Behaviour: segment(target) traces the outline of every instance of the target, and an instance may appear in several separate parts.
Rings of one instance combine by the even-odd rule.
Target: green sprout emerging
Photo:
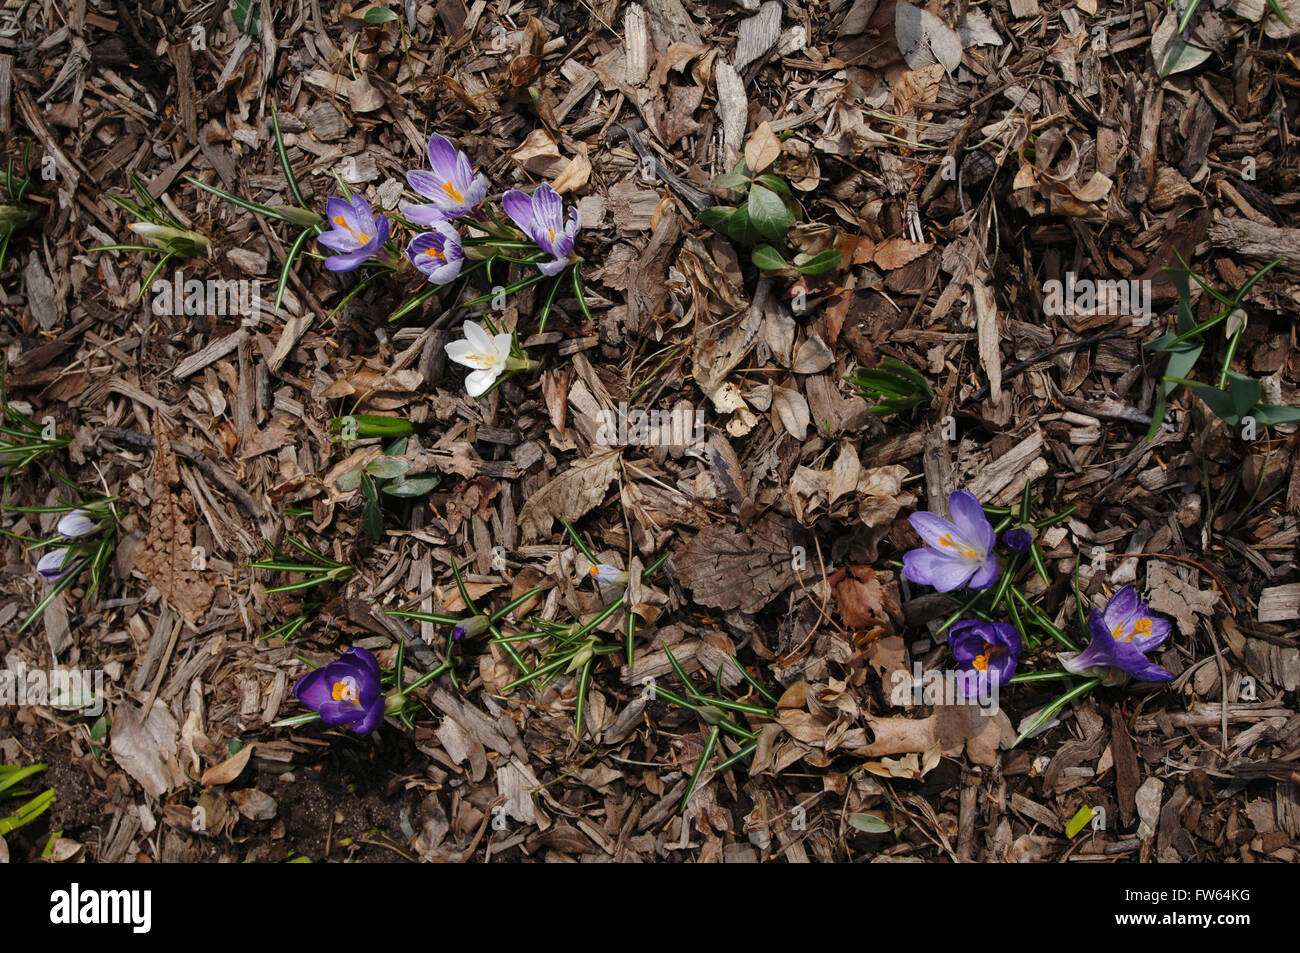
[[[107,197],[130,217],[128,228],[148,243],[143,245],[117,244],[96,247],[88,250],[93,252],[112,251],[133,251],[153,254],[162,253],[160,259],[142,283],[137,300],[151,287],[155,279],[173,259],[184,261],[206,258],[211,250],[211,239],[188,228],[154,197],[139,177],[132,173],[127,178],[136,198],[109,192]]]
[[[934,400],[935,394],[922,374],[905,362],[886,356],[876,369],[861,369],[855,375],[845,378],[858,389],[860,396],[875,403],[868,411],[878,416],[902,413],[918,406],[927,406]]]
[[[55,802],[55,791],[51,788],[37,794],[18,785],[27,778],[45,771],[48,766],[44,764],[36,764],[24,768],[14,765],[0,766],[0,799],[11,799],[31,796],[29,800],[21,804],[11,813],[6,816],[0,816],[0,838],[35,820]]]
[[[15,178],[13,157],[9,157],[4,178],[5,202],[0,205],[0,271],[2,271],[11,239],[19,231],[38,217],[38,210],[25,198],[33,180],[29,174],[19,178]],[[24,167],[28,159],[25,152],[24,159]]]

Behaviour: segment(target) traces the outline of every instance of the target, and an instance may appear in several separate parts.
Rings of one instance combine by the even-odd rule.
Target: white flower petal
[[[471,321],[465,321],[464,326],[465,339],[471,343],[478,354],[488,354],[491,349],[491,340],[481,324]]]
[[[497,359],[497,362],[503,366],[506,360],[510,356],[512,341],[512,335],[509,333],[499,333],[493,338],[491,344],[491,351]]]
[[[445,350],[449,358],[459,364],[473,368],[480,368],[484,366],[484,359],[482,354],[468,341],[464,339],[450,342],[445,345]]]
[[[489,368],[472,372],[466,379],[466,389],[469,396],[477,398],[486,392],[492,385],[500,374],[502,369]]]

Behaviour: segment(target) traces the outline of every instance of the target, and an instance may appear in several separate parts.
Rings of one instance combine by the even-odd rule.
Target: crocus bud
[[[85,510],[77,509],[63,515],[57,525],[57,532],[67,538],[76,538],[87,535],[97,530],[101,524],[97,521],[93,520]]]
[[[37,571],[41,576],[50,581],[59,580],[66,572],[69,567],[65,567],[65,562],[68,558],[69,549],[64,547],[52,550],[44,555],[38,562]]]
[[[608,564],[593,564],[589,571],[592,577],[599,582],[612,585],[627,586],[629,582],[629,573]]]
[[[1002,543],[1010,552],[1022,555],[1028,552],[1034,540],[1034,531],[1032,527],[1024,525],[1020,525],[1005,531],[1002,535]]]
[[[486,631],[489,625],[489,619],[483,615],[478,615],[461,621],[453,630],[453,640],[459,641],[466,636],[476,636]]]
[[[385,696],[384,703],[384,712],[385,716],[395,716],[401,713],[406,704],[406,696],[399,692],[394,691]]]

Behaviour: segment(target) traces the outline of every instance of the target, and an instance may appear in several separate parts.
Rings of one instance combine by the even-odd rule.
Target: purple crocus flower
[[[926,548],[911,550],[904,554],[903,575],[911,581],[932,586],[941,592],[950,592],[967,585],[976,590],[989,588],[998,577],[998,565],[994,550],[996,534],[974,495],[965,490],[956,490],[949,497],[949,508],[954,519],[950,521],[934,513],[925,511],[914,513],[908,521],[927,544]]]
[[[1001,541],[1008,551],[1015,554],[1022,555],[1029,552],[1035,536],[1031,528],[1023,526],[1018,526],[1007,530],[1002,535]]]
[[[548,276],[554,276],[570,264],[580,223],[576,206],[570,207],[566,220],[561,197],[549,184],[541,184],[530,197],[521,190],[513,190],[505,194],[502,201],[503,208],[519,228],[546,253],[553,256],[554,261],[538,263],[539,271]]]
[[[402,206],[402,214],[412,222],[430,228],[434,223],[458,218],[473,212],[486,196],[489,183],[484,175],[475,176],[468,157],[444,137],[434,134],[430,139],[427,151],[432,171],[414,170],[407,172],[407,180],[413,190],[432,201],[428,204]]]
[[[365,649],[352,648],[339,659],[305,675],[295,685],[294,694],[302,703],[320,714],[321,720],[330,725],[346,725],[359,734],[366,734],[377,728],[384,715],[385,701],[380,689],[380,669],[374,656]]]
[[[453,227],[444,222],[434,222],[429,226],[432,230],[416,235],[407,246],[406,253],[416,268],[427,276],[430,282],[436,285],[444,285],[453,280],[460,272],[464,261],[464,257],[459,235]]]
[[[364,196],[358,194],[350,201],[331,196],[326,203],[327,216],[333,228],[319,237],[318,242],[326,248],[339,253],[325,259],[325,267],[334,272],[345,272],[354,270],[367,260],[378,257],[389,236],[389,222],[385,215],[374,215]]]
[[[1059,657],[1068,671],[1081,674],[1097,670],[1117,670],[1143,682],[1164,682],[1173,680],[1173,674],[1148,660],[1147,654],[1160,646],[1169,636],[1171,629],[1170,621],[1153,614],[1132,586],[1124,586],[1113,595],[1102,610],[1093,609],[1087,621],[1092,641],[1086,650],[1075,655],[1063,653]]]
[[[975,673],[959,679],[964,697],[987,696],[991,689],[1006,683],[1015,672],[1022,646],[1019,634],[1012,624],[965,620],[952,625],[948,639],[949,646],[963,673]]]
[[[37,565],[37,572],[48,581],[55,581],[63,577],[71,567],[72,561],[69,557],[69,548],[62,547],[50,551],[43,555]]]

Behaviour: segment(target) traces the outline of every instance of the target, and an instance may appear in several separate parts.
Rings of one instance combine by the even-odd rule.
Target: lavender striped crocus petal
[[[350,271],[377,255],[389,236],[390,228],[386,215],[375,216],[365,198],[358,194],[350,201],[331,196],[326,203],[327,217],[332,226],[331,230],[319,236],[317,241],[324,247],[339,254],[325,258],[325,268],[334,272]]]
[[[63,547],[46,552],[37,563],[37,572],[47,580],[54,581],[66,574],[71,565],[64,566],[69,553],[69,548]]]
[[[935,549],[924,548],[907,551],[904,555],[903,575],[909,580],[918,584],[931,586],[940,592],[951,592],[964,586],[977,568],[967,561],[958,557],[949,556]]]
[[[427,276],[430,282],[439,285],[445,285],[459,274],[463,265],[463,254],[459,237],[454,228],[444,222],[436,222],[431,226],[431,230],[415,236],[408,245],[406,251],[408,257],[418,270]]]
[[[83,536],[95,531],[99,525],[85,510],[77,509],[63,515],[58,522],[56,529],[59,534],[68,538],[75,538]]]

